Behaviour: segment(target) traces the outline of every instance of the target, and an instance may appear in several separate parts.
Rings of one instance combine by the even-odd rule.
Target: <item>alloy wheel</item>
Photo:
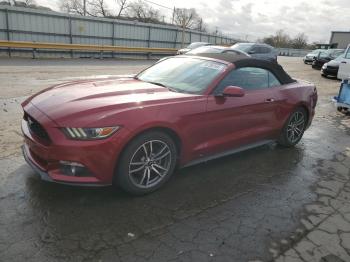
[[[305,125],[305,117],[303,113],[299,111],[296,111],[292,116],[288,124],[287,129],[287,137],[290,142],[293,143],[297,142],[302,136],[304,131]]]
[[[129,176],[134,185],[141,188],[149,188],[154,186],[160,182],[169,172],[172,160],[171,151],[169,147],[165,142],[158,140],[151,140],[144,143],[139,147],[136,150],[131,158],[129,165]]]

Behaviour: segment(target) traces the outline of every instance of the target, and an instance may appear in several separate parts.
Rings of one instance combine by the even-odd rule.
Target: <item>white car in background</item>
[[[341,60],[339,67],[338,74],[337,78],[340,79],[344,80],[345,79],[350,79],[350,44],[349,44],[344,54],[344,56]]]
[[[235,45],[231,46],[231,48],[245,52],[248,54],[252,57],[258,59],[266,60],[268,61],[277,63],[277,52],[275,48],[267,44],[261,43],[236,43]]]

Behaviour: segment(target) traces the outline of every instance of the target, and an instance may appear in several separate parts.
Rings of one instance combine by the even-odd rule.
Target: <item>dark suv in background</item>
[[[236,43],[235,45],[231,46],[231,48],[246,52],[254,58],[268,60],[268,61],[277,62],[277,52],[274,47],[271,46],[267,44],[259,43]]]
[[[312,64],[312,68],[319,69],[321,69],[324,64],[334,59],[343,54],[345,50],[343,49],[330,49],[319,52],[318,54],[313,60]]]
[[[323,65],[321,71],[321,75],[325,77],[331,76],[332,77],[337,77],[340,64],[343,62],[344,58],[344,54],[341,54],[341,55],[334,59],[328,62]]]

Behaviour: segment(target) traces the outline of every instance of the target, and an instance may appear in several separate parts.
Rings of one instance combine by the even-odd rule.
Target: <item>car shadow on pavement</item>
[[[253,241],[248,237],[253,228],[259,223],[260,233],[256,233],[255,241],[263,241],[267,246],[273,235],[280,236],[280,231],[288,231],[292,221],[296,221],[294,206],[301,206],[302,201],[309,201],[312,196],[306,188],[315,178],[299,165],[305,160],[304,148],[302,145],[294,148],[285,149],[274,145],[266,145],[258,148],[191,167],[178,170],[166,186],[154,193],[140,197],[134,197],[112,187],[96,188],[82,188],[49,183],[41,181],[25,166],[21,166],[21,172],[30,173],[26,180],[26,196],[23,200],[39,222],[35,222],[37,228],[41,233],[41,240],[45,243],[55,243],[55,247],[64,252],[65,242],[72,237],[81,241],[92,236],[99,238],[108,237],[108,241],[121,245],[134,240],[141,241],[151,235],[170,230],[178,224],[188,223],[192,224],[205,214],[209,212],[210,221],[204,223],[203,230],[207,230],[215,225],[217,219],[227,220],[235,232],[243,225],[245,225],[237,235],[239,239],[246,237],[246,242]],[[187,234],[195,236],[195,232],[189,229]],[[264,244],[256,250],[263,253]],[[290,198],[296,198],[294,204]],[[252,244],[246,243],[248,249]]]

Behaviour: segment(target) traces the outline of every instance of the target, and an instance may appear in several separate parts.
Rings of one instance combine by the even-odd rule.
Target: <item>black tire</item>
[[[301,139],[306,128],[308,119],[307,118],[307,113],[305,109],[301,107],[295,110],[289,117],[285,124],[277,141],[279,145],[286,147],[292,147],[296,145]],[[302,115],[304,120],[302,127],[301,129],[300,127],[300,135],[294,140],[291,139],[291,131],[289,131],[290,126],[294,120],[295,114]]]
[[[155,131],[149,131],[151,132],[144,133],[134,138],[126,147],[122,153],[117,167],[114,181],[117,186],[129,193],[135,195],[143,195],[154,191],[160,188],[163,184],[167,182],[173,173],[176,166],[177,158],[177,149],[175,143],[172,138],[163,132]],[[142,154],[143,147],[146,143],[146,151],[152,152],[151,146],[156,147],[158,142],[160,151],[162,146],[167,146],[166,150],[170,152],[168,157],[166,166],[169,170],[166,172],[157,168],[157,170],[164,173],[161,177],[159,174],[159,181],[154,183],[154,185],[147,185],[150,178],[146,181],[146,185],[143,184],[145,174],[149,174],[144,170],[149,168],[155,177],[158,175],[153,171],[154,165],[148,163],[146,167],[144,163],[138,167],[144,166],[144,168],[134,173],[130,173],[130,168],[134,163],[130,162],[139,154]],[[156,159],[157,155],[155,153],[153,162],[157,166],[161,165],[163,167]],[[138,163],[151,162],[151,160],[141,160],[145,162],[140,162]],[[139,177],[141,181],[136,181]]]

